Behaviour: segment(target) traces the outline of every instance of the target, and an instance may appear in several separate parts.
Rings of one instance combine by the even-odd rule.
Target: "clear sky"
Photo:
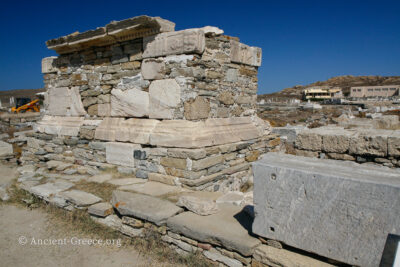
[[[0,20],[2,28],[0,34],[0,90],[39,88],[43,86],[41,70],[41,58],[57,54],[46,48],[44,41],[77,31],[81,32],[103,26],[113,20],[120,20],[139,15],[158,16],[176,22],[176,30],[212,25],[223,29],[227,35],[238,36],[244,44],[261,47],[263,51],[262,65],[259,70],[259,93],[269,93],[300,84],[304,85],[316,81],[340,75],[400,75],[400,1],[330,1],[326,0],[312,1],[250,1],[189,0],[183,1],[164,0],[132,1],[73,0],[65,1],[16,1],[2,1],[0,8]]]

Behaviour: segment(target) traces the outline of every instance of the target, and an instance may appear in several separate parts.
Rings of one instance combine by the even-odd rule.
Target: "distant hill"
[[[11,97],[15,97],[15,98],[19,97],[35,99],[36,98],[35,94],[40,92],[44,92],[46,90],[42,88],[38,89],[19,89],[3,91],[0,91],[0,100],[2,104],[3,107],[5,107],[9,106],[9,100]]]
[[[259,100],[264,99],[269,99],[273,98],[282,99],[301,98],[301,93],[304,88],[311,86],[333,86],[342,87],[344,94],[350,93],[350,87],[357,86],[365,86],[388,85],[400,85],[400,76],[357,76],[347,75],[345,76],[339,76],[331,78],[325,81],[319,81],[306,85],[297,85],[290,88],[286,88],[276,93],[259,95],[258,98]]]

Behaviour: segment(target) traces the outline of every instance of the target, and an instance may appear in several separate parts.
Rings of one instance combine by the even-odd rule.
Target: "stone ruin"
[[[47,41],[46,46],[58,53],[59,57],[47,57],[42,60],[45,87],[47,91],[45,101],[45,115],[35,126],[36,135],[28,141],[28,146],[21,158],[24,163],[44,163],[50,160],[63,161],[89,168],[88,173],[99,168],[116,165],[121,172],[133,173],[138,177],[173,185],[181,185],[197,190],[217,191],[236,190],[252,179],[250,163],[277,144],[276,135],[270,135],[270,125],[256,116],[257,71],[261,63],[261,49],[240,43],[238,38],[223,35],[223,31],[215,27],[207,27],[175,31],[175,24],[159,17],[140,16],[121,21],[114,21],[103,27],[81,33],[75,33]],[[65,172],[73,173],[72,167]]]
[[[347,264],[361,266],[378,266],[388,233],[399,235],[400,173],[398,169],[331,159],[356,160],[366,158],[390,167],[399,166],[399,137],[397,131],[380,130],[358,132],[352,129],[323,127],[315,129],[292,127],[274,128],[275,134],[270,134],[270,126],[256,116],[257,70],[261,63],[261,49],[239,43],[239,39],[223,35],[223,30],[211,26],[174,32],[174,23],[156,17],[142,16],[109,24],[92,31],[77,33],[48,41],[47,46],[60,55],[43,59],[42,65],[47,93],[45,104],[46,114],[34,126],[36,132],[26,136],[27,143],[22,152],[17,186],[53,205],[68,210],[85,209],[93,220],[133,238],[142,237],[146,228],[160,233],[163,242],[180,254],[201,253],[210,260],[223,266],[328,266]],[[76,186],[79,181],[116,185],[110,200],[103,199]],[[258,160],[265,152],[283,149],[279,135],[285,140],[285,146],[291,143],[296,156],[279,153],[268,153]],[[117,167],[118,171],[133,176],[123,178],[98,171]],[[245,190],[253,181],[254,172],[254,202],[252,192],[225,192]],[[11,147],[4,147],[6,154]]]

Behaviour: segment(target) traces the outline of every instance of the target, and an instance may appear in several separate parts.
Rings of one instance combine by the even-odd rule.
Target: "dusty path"
[[[159,266],[153,260],[140,255],[131,248],[118,247],[118,240],[114,241],[114,245],[99,246],[81,245],[77,245],[78,240],[83,240],[85,236],[62,232],[52,229],[48,225],[52,222],[48,220],[45,212],[38,209],[32,210],[11,205],[4,204],[0,206],[0,260],[1,258],[0,266],[94,266]],[[60,244],[48,245],[50,239],[61,239]],[[43,243],[47,239],[47,244],[38,245],[41,239]],[[27,242],[24,246],[18,242]]]

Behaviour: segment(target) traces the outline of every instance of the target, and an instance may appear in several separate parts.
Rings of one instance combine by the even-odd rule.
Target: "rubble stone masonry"
[[[156,17],[141,16],[105,25],[95,30],[74,34],[47,41],[47,46],[58,53],[59,57],[50,57],[42,59],[42,71],[47,92],[45,102],[46,115],[35,126],[36,133],[30,143],[39,145],[28,145],[22,156],[22,161],[43,164],[50,160],[68,161],[73,164],[90,166],[96,168],[110,164],[130,169],[138,177],[176,185],[182,185],[199,190],[217,191],[222,190],[237,190],[251,178],[250,161],[256,160],[260,154],[272,149],[276,136],[270,134],[270,126],[256,116],[257,71],[261,63],[261,49],[240,43],[238,38],[223,35],[223,31],[215,27],[208,27],[174,31],[175,23]]]

